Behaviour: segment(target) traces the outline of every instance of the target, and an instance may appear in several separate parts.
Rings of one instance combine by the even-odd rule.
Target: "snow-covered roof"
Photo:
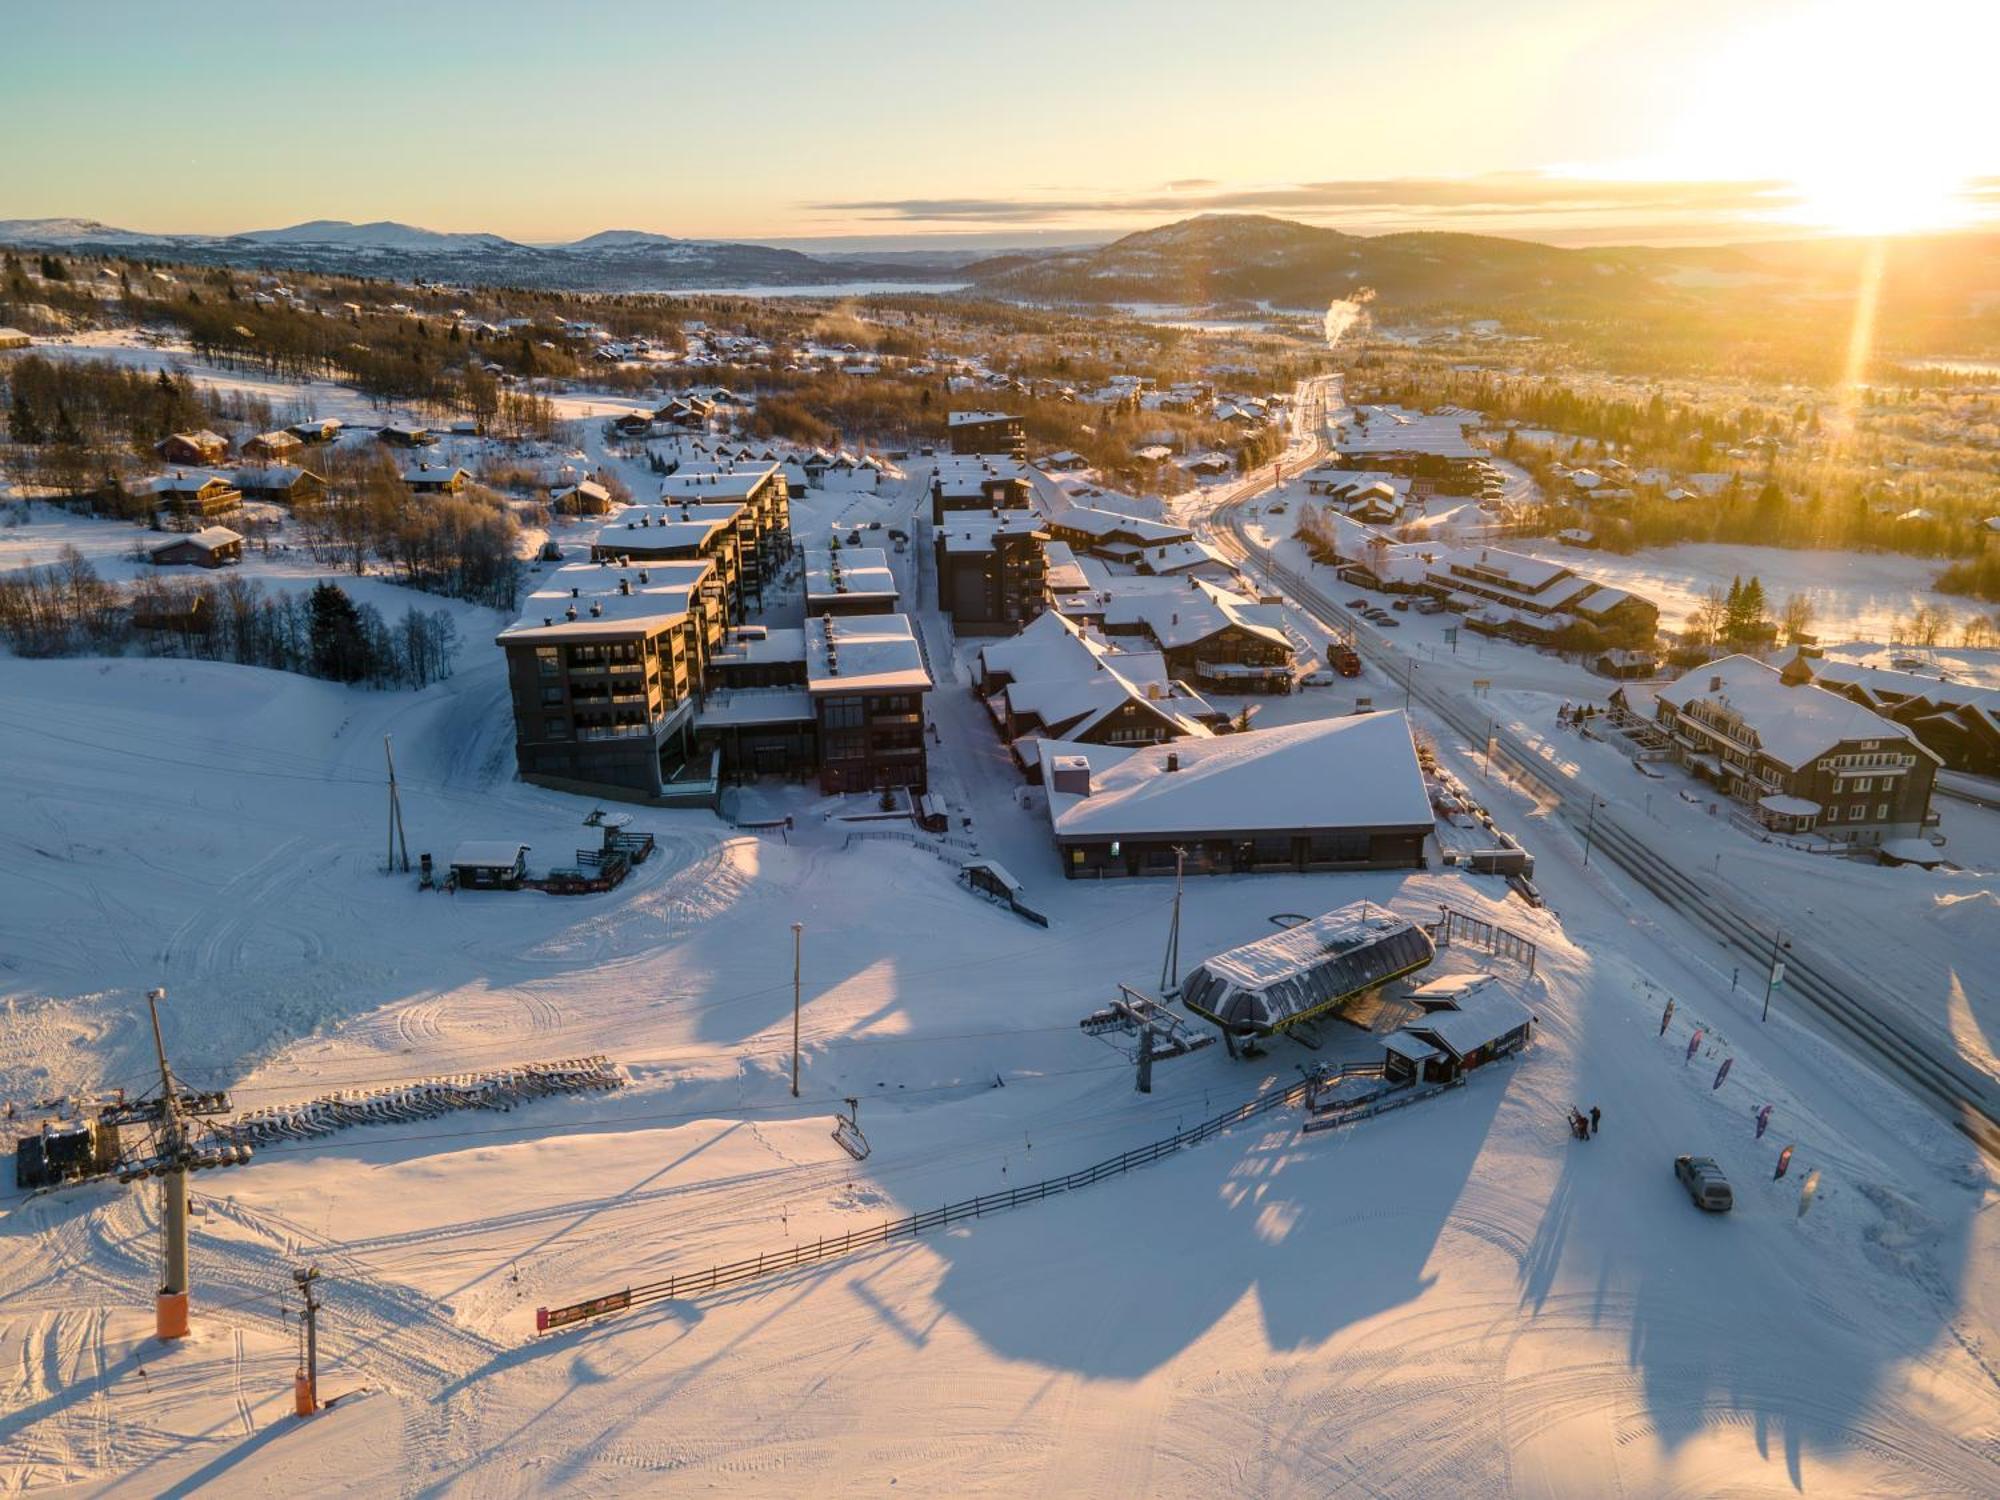
[[[1458,1008],[1436,1011],[1409,1023],[1405,1029],[1419,1037],[1431,1039],[1459,1059],[1533,1021],[1533,1013],[1515,996],[1497,985],[1484,988]]]
[[[581,480],[575,484],[552,491],[551,499],[558,500],[574,495],[589,499],[608,503],[611,497],[608,489],[592,480]]]
[[[956,411],[949,414],[947,419],[949,427],[954,427],[1017,420],[1011,413],[985,410],[983,411]]]
[[[1926,754],[1913,731],[1835,692],[1804,682],[1787,686],[1777,670],[1751,656],[1736,654],[1707,664],[1656,690],[1656,697],[1680,710],[1697,701],[1711,702],[1739,718],[1767,756],[1792,769],[1797,770],[1843,741],[1893,740]]]
[[[1414,453],[1459,460],[1484,457],[1484,451],[1470,441],[1464,429],[1477,419],[1475,414],[1452,410],[1429,415],[1388,406],[1361,407],[1357,421],[1343,430],[1335,445],[1345,454]]]
[[[402,479],[407,484],[446,484],[455,482],[460,476],[471,479],[470,473],[461,466],[446,464],[432,464],[425,462],[402,470]]]
[[[511,868],[518,862],[530,846],[524,843],[508,840],[466,840],[455,846],[449,864],[454,867]]]
[[[755,461],[726,464],[691,462],[661,480],[660,499],[670,503],[682,500],[712,502],[733,500],[746,502],[762,486],[781,471],[777,463]]]
[[[854,598],[895,600],[899,591],[887,555],[882,549],[866,547],[845,547],[838,549],[807,548],[805,555],[805,591],[809,604],[833,599]]]
[[[1364,828],[1430,829],[1433,815],[1407,722],[1400,711],[1327,719],[1131,750],[1067,742],[1046,746],[1045,764],[1054,753],[1084,755],[1090,768],[1090,792],[1058,792],[1044,771],[1051,821],[1057,840]],[[1167,770],[1169,756],[1179,769]]]
[[[1164,578],[1115,579],[1102,601],[1102,615],[1107,629],[1142,626],[1160,648],[1171,651],[1206,640],[1232,625],[1289,650],[1290,641],[1267,609],[1247,597],[1199,578],[1176,576]]]
[[[213,552],[244,540],[243,536],[230,528],[222,526],[210,526],[190,534],[173,537],[149,547],[149,555],[156,555],[163,551],[185,545],[192,546],[204,552]]]
[[[520,618],[498,635],[500,643],[541,643],[598,638],[624,638],[683,619],[694,607],[701,589],[714,578],[714,563],[706,558],[617,564],[609,560],[569,562],[544,576],[524,602]]]
[[[806,630],[795,627],[768,627],[760,626],[734,626],[726,632],[722,641],[710,654],[710,664],[715,667],[764,665],[795,662],[802,663],[806,660]]]
[[[242,487],[265,489],[289,488],[303,477],[321,478],[300,466],[279,464],[259,467],[239,467],[235,472],[235,482]]]
[[[1268,1032],[1329,1008],[1432,961],[1436,950],[1430,935],[1413,922],[1374,902],[1353,903],[1204,960],[1184,981],[1180,998],[1186,1006],[1234,1030]]]
[[[815,696],[867,692],[924,692],[933,685],[908,616],[897,614],[872,614],[856,616],[821,616],[807,622],[806,635],[808,688]]]
[[[711,726],[739,726],[800,723],[814,719],[811,695],[805,687],[779,687],[712,690],[705,697],[697,719],[700,724]]]
[[[229,486],[230,481],[216,475],[204,472],[177,471],[173,474],[155,477],[147,483],[146,488],[153,494],[197,494],[210,485]]]

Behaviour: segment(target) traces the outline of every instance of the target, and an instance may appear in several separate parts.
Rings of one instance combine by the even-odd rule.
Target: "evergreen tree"
[[[371,675],[371,644],[361,616],[352,600],[336,585],[323,582],[314,588],[308,602],[308,645],[311,674],[339,682],[358,682]]]
[[[14,392],[12,404],[9,415],[9,431],[13,442],[24,445],[38,445],[44,440],[44,435],[38,418],[25,392],[17,388]]]

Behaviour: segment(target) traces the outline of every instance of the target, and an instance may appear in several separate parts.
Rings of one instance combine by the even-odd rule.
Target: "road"
[[[1272,471],[1264,471],[1217,495],[1208,517],[1214,541],[1283,590],[1320,625],[1349,631],[1362,655],[1405,681],[1408,695],[1475,746],[1492,739],[1494,753],[1513,762],[1519,774],[1545,790],[1555,810],[1626,876],[1761,975],[1771,963],[1780,918],[1734,896],[1722,900],[1639,832],[1621,821],[1594,789],[1547,768],[1527,745],[1424,675],[1375,628],[1328,598],[1312,579],[1278,562],[1250,539],[1243,514],[1245,503],[1273,486]],[[1786,912],[1781,924],[1798,939],[1785,954],[1784,992],[1795,1007],[1803,1006],[1834,1037],[1925,1102],[1995,1159],[2000,1159],[2000,1088],[1993,1079],[1864,1001],[1861,985],[1834,962],[1811,954],[1831,947],[1809,941],[1798,912]],[[1328,377],[1301,387],[1300,422],[1283,467],[1294,472],[1316,460],[1324,442],[1321,417],[1339,379]]]

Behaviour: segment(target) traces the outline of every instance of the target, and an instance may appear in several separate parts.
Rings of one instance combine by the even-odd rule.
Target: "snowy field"
[[[1540,1019],[1534,1047],[1451,1094],[1335,1132],[1306,1136],[1279,1110],[1134,1174],[930,1237],[536,1339],[533,1309],[822,1238],[1085,1166],[1297,1081],[1302,1063],[1379,1056],[1379,1041],[1335,1024],[1320,1054],[1286,1042],[1254,1062],[1208,1050],[1160,1065],[1151,1096],[1134,1092],[1129,1049],[1076,1027],[1124,983],[1157,984],[1172,891],[1163,883],[1062,880],[1037,793],[1023,788],[964,679],[963,650],[928,609],[934,782],[961,840],[1007,865],[1051,924],[1038,929],[957,885],[952,851],[854,836],[853,805],[771,785],[744,799],[796,826],[755,836],[701,811],[638,810],[660,853],[606,896],[422,892],[384,866],[383,735],[394,734],[412,852],[518,837],[537,867],[568,861],[592,803],[515,782],[504,676],[474,630],[455,677],[420,692],[375,693],[214,662],[0,662],[0,1098],[145,1081],[144,988],[167,985],[166,1040],[185,1079],[255,1106],[438,1073],[603,1051],[630,1077],[621,1091],[303,1141],[194,1182],[194,1337],[168,1348],[149,1338],[158,1228],[148,1188],[92,1185],[0,1207],[0,1490],[133,1495],[258,1492],[442,1495],[897,1492],[925,1495],[1989,1495],[2000,1492],[2000,1220],[1991,1173],[1967,1141],[1779,1007],[1769,1026],[1711,948],[1584,856],[1569,828],[1433,723],[1418,726],[1533,852],[1550,909],[1531,912],[1494,880],[1443,871],[1194,879],[1187,887],[1181,965],[1273,931],[1272,916],[1370,900],[1422,919],[1444,902],[1524,931],[1541,945],[1535,976],[1503,968]],[[1553,706],[1588,684],[1563,663],[1504,646],[1462,661],[1411,620],[1413,670],[1500,679],[1491,707],[1690,849],[1726,851],[1720,876],[1763,898],[1802,891],[1970,1051],[1993,1037],[1993,868],[1857,872],[1725,834],[1608,755],[1553,731]],[[322,1416],[292,1420],[291,1267],[322,1267]],[[797,530],[911,521],[919,483],[802,497]],[[1267,722],[1400,703],[1399,682],[1371,666],[1360,681],[1262,703]],[[1715,1154],[1738,1189],[1734,1214],[1697,1214],[1670,1174],[1678,1151]],[[793,922],[804,924],[801,1097],[790,1096]],[[892,564],[909,601],[934,597],[923,525]],[[856,1164],[828,1136],[848,1095],[875,1150]],[[1603,1135],[1578,1144],[1563,1125],[1571,1104],[1603,1106]],[[2000,850],[1992,816],[1953,834],[1969,851]],[[1939,907],[1934,942],[1908,916],[1918,898]],[[1801,1217],[1798,1183],[1816,1168],[1821,1191]]]
[[[1909,617],[1920,602],[1944,608],[1959,617],[1976,608],[1974,601],[1935,592],[1930,586],[1942,564],[1935,560],[1892,554],[1829,552],[1715,544],[1685,544],[1622,555],[1538,545],[1522,549],[1558,561],[1593,579],[1641,594],[1660,606],[1662,628],[1680,629],[1711,588],[1727,589],[1734,578],[1759,577],[1775,614],[1788,596],[1801,593],[1815,606],[1812,633],[1824,640],[1855,638],[1893,640],[1896,623]]]

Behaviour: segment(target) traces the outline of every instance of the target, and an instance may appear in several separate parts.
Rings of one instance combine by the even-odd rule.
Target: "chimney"
[[[572,586],[571,592],[572,598],[580,597],[580,589],[576,586]]]
[[[649,570],[641,569],[638,574],[638,578],[641,585],[649,584],[650,578]]]
[[[1711,675],[1709,689],[1711,693],[1720,693],[1723,688],[1723,677],[1719,674]]]
[[[578,612],[573,604],[566,608],[565,615],[565,620],[573,622],[578,618]]]
[[[1079,755],[1067,755],[1054,758],[1051,764],[1052,791],[1059,793],[1087,797],[1091,795],[1090,767],[1087,757]]]
[[[1170,751],[1165,758],[1165,770],[1169,773],[1176,773],[1180,768],[1178,751]]]
[[[553,617],[544,617],[544,627],[551,627],[553,624]]]
[[[601,618],[602,614],[602,602],[594,600],[590,607],[590,613],[593,618]]]
[[[620,594],[624,596],[628,596],[632,593],[631,586],[631,581],[627,578],[620,578]]]

